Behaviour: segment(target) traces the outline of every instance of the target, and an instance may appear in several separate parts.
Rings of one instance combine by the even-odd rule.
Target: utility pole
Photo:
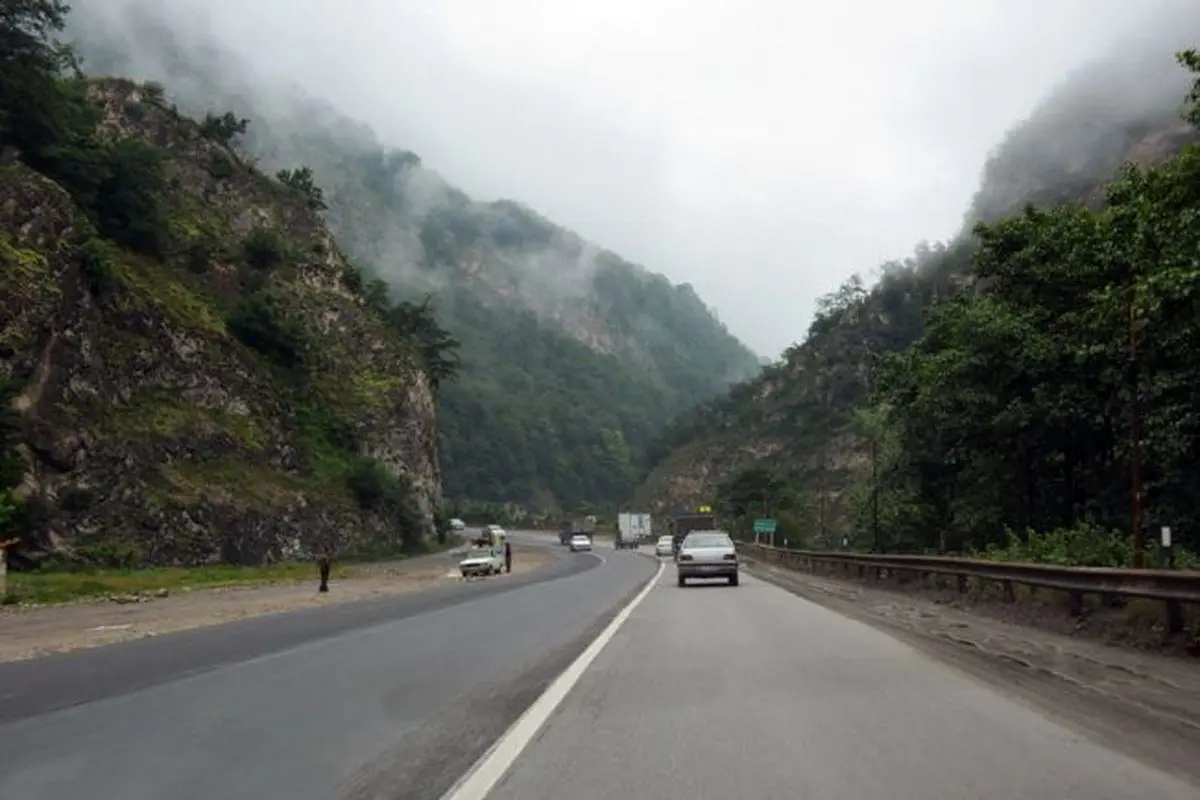
[[[1131,392],[1130,405],[1131,449],[1130,457],[1131,497],[1131,534],[1133,550],[1133,568],[1144,568],[1144,553],[1145,547],[1142,520],[1142,440],[1140,405],[1140,386],[1137,356],[1136,301],[1136,282],[1131,288],[1128,309],[1128,355]]]

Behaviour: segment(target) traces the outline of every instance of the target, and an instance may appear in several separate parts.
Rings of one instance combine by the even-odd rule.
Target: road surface
[[[1197,800],[1200,789],[1103,747],[1023,704],[881,633],[746,575],[738,589],[718,584],[676,588],[670,566],[601,651],[534,738],[487,795],[490,800],[650,798],[800,800]],[[470,798],[489,770],[484,768],[463,786],[454,800]]]
[[[567,554],[547,568],[501,582],[458,584],[416,594],[269,617],[26,662],[0,664],[0,798],[7,800],[217,800],[224,799],[432,798],[447,789],[596,634],[611,615],[653,575],[655,564],[634,552]]]

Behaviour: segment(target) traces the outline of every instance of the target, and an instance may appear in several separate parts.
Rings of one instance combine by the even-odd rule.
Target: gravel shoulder
[[[311,581],[254,586],[244,586],[176,591],[164,597],[140,596],[133,602],[118,603],[105,599],[54,606],[12,607],[0,608],[0,662],[26,660],[54,653],[82,649],[230,622],[251,617],[380,598],[417,591],[461,580],[451,554],[442,553],[400,561],[353,565],[342,579],[331,579],[329,593],[317,593],[316,567]],[[523,547],[514,561],[512,577],[532,571],[554,560],[551,551]],[[504,581],[509,577],[503,574],[485,580]]]
[[[751,572],[779,586],[840,613],[889,632],[1079,728],[1101,737],[1110,745],[1192,781],[1200,779],[1200,660],[1110,644],[1089,636],[1080,637],[996,618],[987,608],[953,607],[944,599],[799,572],[759,562],[749,562]]]

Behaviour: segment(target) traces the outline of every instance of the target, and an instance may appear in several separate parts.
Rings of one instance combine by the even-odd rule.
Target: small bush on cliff
[[[325,202],[322,189],[315,184],[312,171],[309,167],[303,166],[292,170],[282,170],[277,173],[276,178],[287,187],[300,193],[305,199],[309,208],[318,212],[329,208]]]
[[[228,145],[238,136],[245,133],[250,122],[246,119],[240,119],[231,112],[226,112],[218,116],[209,112],[200,126],[201,134],[224,145]]]
[[[286,254],[284,243],[278,232],[270,228],[260,227],[251,231],[243,241],[242,247],[244,259],[249,266],[261,270],[267,270],[279,265],[283,262]]]
[[[100,298],[107,294],[112,288],[115,282],[114,268],[116,255],[113,246],[98,237],[90,237],[78,248],[78,258],[82,274],[89,292],[93,297]]]
[[[287,316],[277,297],[266,291],[260,291],[243,298],[227,317],[226,323],[231,333],[246,345],[280,366],[291,369],[301,364],[307,346],[303,330]]]
[[[420,515],[413,498],[413,489],[406,477],[396,475],[383,463],[377,459],[359,456],[353,461],[346,477],[347,486],[353,493],[358,503],[363,509],[394,515],[397,519],[403,543],[407,545],[415,544],[421,538]]]

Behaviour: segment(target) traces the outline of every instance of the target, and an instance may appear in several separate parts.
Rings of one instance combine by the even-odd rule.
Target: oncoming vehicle
[[[689,532],[680,544],[676,560],[678,586],[683,587],[689,578],[711,578],[724,577],[732,587],[739,584],[738,558],[734,544],[727,532],[715,530]]]
[[[590,537],[584,534],[574,534],[570,540],[569,547],[571,552],[592,551],[592,543]]]
[[[655,552],[656,556],[671,556],[673,552],[673,537],[669,535],[659,536],[655,546]]]
[[[459,562],[460,572],[464,578],[476,576],[486,576],[502,574],[504,567],[503,556],[495,548],[473,547],[466,554],[465,558]]]

